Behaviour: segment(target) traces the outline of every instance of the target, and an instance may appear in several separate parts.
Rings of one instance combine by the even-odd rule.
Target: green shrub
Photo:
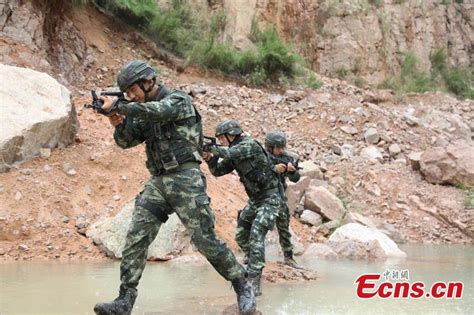
[[[369,2],[370,4],[375,6],[376,7],[380,7],[380,4],[381,6],[383,0],[369,0]]]
[[[287,46],[280,38],[275,30],[271,29],[262,33],[260,37],[260,47],[259,51],[260,55],[260,63],[268,78],[275,79],[282,75],[291,78],[294,76],[295,69],[296,57],[292,54]]]
[[[312,72],[307,78],[306,82],[306,86],[307,86],[313,89],[320,89],[323,84],[323,82],[317,79],[315,75]]]
[[[226,74],[234,73],[236,69],[236,65],[238,60],[234,50],[229,45],[217,43],[209,42],[202,42],[195,45],[194,46],[188,55],[189,60],[194,64],[201,66],[205,68],[216,70]]]
[[[472,70],[468,69],[452,68],[445,71],[443,75],[444,81],[446,86],[448,90],[456,95],[463,97],[468,97],[466,98],[474,99],[474,87],[473,89],[474,76]]]

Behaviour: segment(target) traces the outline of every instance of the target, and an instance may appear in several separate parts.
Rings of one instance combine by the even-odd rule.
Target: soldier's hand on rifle
[[[210,161],[208,160],[212,159],[213,155],[214,154],[204,151],[202,156],[205,161]]]
[[[109,112],[113,105],[114,99],[110,97],[103,96],[99,96],[99,98],[102,102],[103,101],[102,109],[106,112]]]
[[[108,116],[110,124],[114,127],[116,127],[121,124],[123,123],[124,119],[125,118],[121,115],[117,113],[114,114],[110,116]]]
[[[285,172],[287,167],[285,164],[281,163],[280,164],[276,164],[275,166],[275,170],[277,173],[281,173],[280,174]]]
[[[295,166],[291,163],[289,163],[288,162],[287,171],[291,173],[296,171],[296,170]]]

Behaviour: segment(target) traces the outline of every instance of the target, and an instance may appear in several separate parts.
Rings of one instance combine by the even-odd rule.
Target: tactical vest
[[[166,97],[171,99],[173,107],[181,102],[189,102],[188,106],[193,106],[195,112],[195,116],[180,120],[167,123],[152,123],[148,124],[145,134],[146,140],[147,167],[153,175],[157,175],[175,172],[182,164],[190,162],[201,162],[202,130],[201,116],[196,109],[191,103],[190,99],[183,91],[174,91]],[[177,129],[185,129],[186,138]]]
[[[255,145],[260,147],[255,149],[255,153],[253,156],[234,164],[235,168],[248,195],[252,199],[257,200],[266,198],[268,195],[273,193],[278,190],[279,183],[275,173],[272,171],[272,164],[261,145],[256,141],[248,137],[244,137],[236,143],[232,143],[231,146],[235,145],[238,143],[250,141],[254,141]]]

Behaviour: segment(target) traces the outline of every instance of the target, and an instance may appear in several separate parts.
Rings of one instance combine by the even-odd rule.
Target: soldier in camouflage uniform
[[[288,200],[285,193],[287,187],[286,178],[293,182],[299,181],[300,175],[297,169],[293,164],[294,159],[285,152],[287,141],[285,134],[280,131],[273,131],[266,134],[265,139],[265,146],[270,158],[274,164],[274,170],[278,175],[281,184],[283,188],[282,193],[283,206],[279,210],[278,217],[276,223],[279,236],[280,245],[284,254],[284,260],[285,264],[298,269],[302,269],[296,262],[293,257],[293,246],[291,240],[291,234],[289,228],[290,214],[287,202]]]
[[[260,286],[261,274],[265,264],[265,252],[264,243],[267,232],[273,228],[281,203],[278,178],[272,168],[272,164],[262,146],[250,137],[244,135],[238,122],[234,120],[228,120],[219,124],[216,129],[216,136],[221,144],[229,147],[217,146],[211,146],[208,150],[210,154],[204,156],[211,172],[215,176],[221,176],[236,170],[249,198],[248,204],[239,214],[236,236],[236,240],[243,251],[249,258],[247,270],[253,283],[256,296],[261,294]]]
[[[123,250],[120,271],[121,284],[119,295],[114,301],[107,303],[98,303],[94,308],[95,314],[130,314],[137,295],[137,287],[146,263],[148,248],[171,213],[175,212],[183,223],[197,248],[226,280],[231,281],[237,296],[240,311],[245,314],[252,313],[256,307],[255,298],[252,286],[246,277],[246,272],[223,241],[216,236],[214,229],[214,217],[209,205],[209,199],[206,193],[206,180],[200,168],[201,158],[202,130],[201,118],[187,94],[181,91],[169,91],[162,85],[156,84],[156,74],[152,67],[143,61],[135,60],[124,66],[118,75],[117,82],[121,90],[131,102],[120,102],[114,106],[111,99],[102,97],[103,109],[107,111],[116,110],[110,113],[110,122],[115,127],[114,138],[119,147],[126,149],[145,142],[147,158],[146,164],[151,176],[143,190],[136,198],[135,207]]]

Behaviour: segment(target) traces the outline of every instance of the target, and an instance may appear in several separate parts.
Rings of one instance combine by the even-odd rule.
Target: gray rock
[[[375,258],[398,257],[406,257],[405,253],[399,249],[395,242],[381,232],[375,229],[367,227],[357,223],[349,223],[338,228],[329,238],[331,248],[340,255],[344,255],[350,257],[358,258],[360,252],[369,252]]]
[[[333,144],[331,147],[332,151],[336,154],[338,155],[342,155],[342,150],[340,146],[336,144]]]
[[[354,135],[358,133],[357,127],[356,129],[355,127],[348,125],[344,125],[346,126],[341,126],[340,129],[346,133],[352,135]]]
[[[373,160],[381,161],[379,162],[383,161],[383,156],[382,154],[377,147],[373,146],[370,146],[365,148],[361,151],[360,156],[368,160],[375,161]]]
[[[276,104],[280,103],[283,99],[283,97],[281,95],[273,94],[269,96],[269,100],[273,103]]]
[[[22,199],[22,193],[18,191],[15,193],[15,200],[18,201]]]
[[[309,177],[304,176],[303,175],[297,183],[288,182],[288,186],[286,192],[288,200],[288,205],[290,212],[291,215],[293,215],[299,204],[311,180]]]
[[[324,226],[328,229],[334,229],[340,226],[341,225],[341,221],[339,220],[334,220],[324,223]]]
[[[377,129],[373,128],[369,128],[364,134],[364,139],[365,137],[366,142],[373,144],[377,144],[379,142],[380,138]]]
[[[421,156],[423,152],[411,152],[408,156],[408,160],[413,170],[419,170],[420,168],[420,162]]]
[[[401,149],[399,145],[397,144],[393,144],[389,146],[389,150],[390,156],[394,157],[401,153]]]
[[[322,223],[322,219],[321,215],[310,210],[304,210],[300,217],[300,221],[303,223],[313,226],[320,226]]]
[[[375,240],[364,242],[358,240],[348,239],[344,239],[336,242],[332,241],[328,242],[330,248],[340,257],[350,259],[360,260],[364,259],[367,260],[378,259],[383,260],[387,258],[387,257],[379,243]]]
[[[474,186],[474,146],[468,144],[463,141],[458,141],[444,148],[437,147],[426,150],[421,156],[420,163],[420,169],[428,182],[436,184],[462,184],[468,186]]]
[[[305,252],[304,251],[303,257],[307,258],[308,259],[314,258],[331,259],[336,259],[337,257],[337,253],[332,250],[329,245],[325,244],[318,243],[314,243],[310,245],[309,245]]]
[[[29,247],[25,244],[20,244],[18,247],[19,250],[24,251],[28,251],[29,249]]]
[[[274,229],[268,233],[265,240],[265,252],[267,256],[275,256],[282,255],[281,248],[279,242],[279,237],[277,229]],[[290,227],[291,240],[294,247],[293,251],[294,255],[300,256],[305,250],[305,248],[299,237],[294,232]]]
[[[343,144],[342,148],[341,146],[342,155],[345,156],[349,157],[349,158],[353,157],[353,150],[354,146],[349,144]]]
[[[49,148],[40,148],[39,153],[40,151],[40,156],[43,158],[49,158],[51,154],[51,149]]]
[[[121,258],[125,239],[132,216],[132,212],[134,208],[134,201],[130,201],[114,218],[106,218],[91,224],[86,233],[87,237],[93,239],[96,244],[101,244],[106,251],[112,252],[114,257]],[[187,233],[185,228],[180,221],[176,214],[172,214],[169,218],[167,222],[161,226],[160,230],[156,238],[149,247],[148,255],[148,259],[157,260],[166,260],[171,259],[176,256],[187,252],[192,249],[191,240]]]
[[[64,146],[72,142],[78,127],[76,115],[70,101],[70,92],[47,74],[28,69],[8,66],[0,64],[0,81],[9,83],[8,85],[0,84],[0,97],[2,101],[0,108],[0,150],[0,172],[7,171],[12,163],[29,159],[40,154],[40,150],[45,147],[52,148],[58,146]],[[28,94],[23,92],[28,89]],[[31,99],[36,100],[31,103]]]
[[[302,176],[306,176],[310,178],[311,179],[322,179],[323,175],[318,165],[317,165],[313,162],[309,160],[300,163],[299,165],[302,169],[299,171],[301,175]]]
[[[331,220],[339,220],[343,217],[345,210],[343,205],[341,201],[324,187],[309,187],[305,193],[305,200],[304,205],[305,209],[311,210],[320,214],[325,218]]]
[[[405,113],[404,116],[405,120],[409,126],[415,126],[419,125],[419,118],[416,117],[408,113]]]

